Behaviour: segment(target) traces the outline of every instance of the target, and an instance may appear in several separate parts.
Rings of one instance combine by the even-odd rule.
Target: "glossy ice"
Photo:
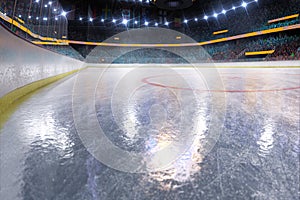
[[[98,121],[107,137],[117,146],[129,152],[139,152],[146,157],[167,146],[174,140],[179,140],[185,135],[184,131],[194,131],[192,127],[177,126],[183,122],[189,124],[197,123],[197,127],[191,144],[181,156],[162,170],[139,173],[125,172],[113,169],[100,162],[89,152],[79,136],[77,127],[74,121],[74,87],[76,76],[61,81],[44,88],[20,106],[0,131],[1,190],[0,199],[129,199],[273,199],[299,199],[299,125],[300,69],[218,69],[225,88],[208,91],[204,81],[199,80],[189,69],[173,69],[189,83],[183,84],[162,69],[139,69],[139,74],[135,76],[141,83],[131,92],[127,105],[122,104],[116,85],[125,83],[121,81],[131,69],[111,69],[107,71],[96,68],[89,68],[82,72],[86,78],[81,87],[87,91],[94,89],[95,110]],[[209,137],[208,130],[212,128],[210,123],[212,110],[218,102],[211,99],[212,93],[220,93],[225,99],[223,120],[212,126],[218,126],[217,140],[211,143],[211,149],[204,154],[205,149],[204,139]],[[89,80],[92,74],[105,72],[102,79]],[[86,104],[89,100],[87,94],[82,90],[78,98],[86,98]],[[179,118],[182,111],[190,112],[189,117]],[[96,89],[89,84],[83,85],[89,81],[95,81]],[[130,88],[130,83],[127,79],[128,86],[122,88]]]

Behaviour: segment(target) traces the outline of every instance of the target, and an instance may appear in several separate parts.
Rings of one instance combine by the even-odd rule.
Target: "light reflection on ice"
[[[60,155],[65,158],[69,158],[73,156],[73,150],[71,149],[74,144],[68,135],[68,129],[60,126],[56,123],[54,113],[50,106],[46,107],[47,111],[42,117],[43,120],[40,120],[40,117],[36,117],[31,120],[31,125],[27,127],[28,128],[23,131],[27,131],[25,132],[26,138],[33,148],[40,148],[44,149],[49,148],[55,148]]]
[[[270,153],[272,148],[273,148],[274,144],[274,136],[273,138],[274,132],[273,123],[271,120],[267,120],[266,124],[264,126],[260,137],[257,143],[259,146],[259,150],[258,154],[261,156],[265,157],[266,156]]]
[[[195,123],[197,121],[198,125],[196,126],[198,130],[195,130],[194,140],[192,144],[188,150],[182,154],[182,156],[176,160],[169,166],[165,169],[161,171],[155,172],[150,173],[148,178],[153,181],[159,182],[161,189],[166,190],[170,190],[175,189],[181,185],[185,182],[193,180],[193,175],[201,170],[200,164],[204,158],[201,152],[203,148],[203,144],[201,143],[205,137],[205,133],[208,129],[207,118],[207,107],[205,106],[202,108],[200,108],[197,117],[199,119],[195,119]],[[166,142],[170,139],[163,135],[157,138],[158,140],[156,141],[158,146],[164,146]]]

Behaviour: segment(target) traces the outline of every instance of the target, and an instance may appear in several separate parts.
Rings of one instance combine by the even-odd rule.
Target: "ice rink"
[[[110,199],[116,200],[127,199],[167,199],[171,200],[210,199],[229,199],[290,200],[299,198],[299,157],[300,153],[299,134],[300,68],[219,68],[211,72],[188,68],[161,68],[157,67],[107,68],[90,67],[83,70],[77,74],[50,85],[36,92],[20,105],[0,130],[0,158],[1,168],[0,199],[7,200],[53,199],[60,200],[83,199],[87,200]],[[106,140],[112,144],[107,146]]]

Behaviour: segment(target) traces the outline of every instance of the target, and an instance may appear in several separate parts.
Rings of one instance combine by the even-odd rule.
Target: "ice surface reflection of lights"
[[[274,144],[274,136],[273,138],[274,133],[274,129],[273,124],[271,120],[268,120],[264,126],[260,137],[257,143],[259,146],[259,150],[258,154],[261,156],[265,157],[266,156],[270,153],[272,148],[273,148]]]
[[[135,137],[139,134],[138,133],[136,126],[138,126],[139,122],[138,122],[136,114],[134,109],[132,108],[128,110],[126,115],[122,116],[124,117],[124,121],[122,125],[124,129],[124,133],[129,140],[127,141],[130,142],[135,142],[137,138]]]
[[[159,182],[160,186],[163,190],[169,190],[176,189],[178,185],[187,181],[193,180],[193,175],[201,170],[200,162],[201,163],[204,157],[201,153],[203,146],[202,142],[205,137],[205,133],[208,129],[207,116],[208,112],[207,104],[200,108],[199,107],[198,119],[194,120],[198,122],[198,128],[195,132],[194,142],[191,146],[180,158],[175,161],[166,169],[157,172],[153,172],[148,175],[150,180]],[[165,136],[169,134],[162,132],[159,134],[161,135],[156,142],[150,141],[155,145],[162,146],[166,145],[169,141],[171,139]]]
[[[72,157],[73,155],[72,147],[74,144],[68,135],[68,127],[63,127],[57,124],[54,116],[55,114],[53,110],[49,106],[47,109],[48,111],[45,116],[42,116],[43,121],[40,120],[41,116],[35,117],[28,123],[32,124],[26,129],[27,133],[27,138],[29,142],[33,145],[38,145],[38,147],[42,149],[45,148],[48,152],[49,148],[53,148],[63,157]],[[33,141],[39,141],[33,143]],[[36,113],[37,115],[40,113]]]

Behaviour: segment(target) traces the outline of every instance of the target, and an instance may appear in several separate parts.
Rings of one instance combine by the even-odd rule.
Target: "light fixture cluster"
[[[257,0],[253,0],[249,2],[242,1],[240,5],[238,6],[232,6],[232,8],[227,10],[223,9],[220,13],[216,13],[216,12],[211,15],[204,15],[203,18],[199,18],[195,17],[194,19],[189,19],[191,20],[185,19],[184,18],[183,23],[187,24],[188,22],[193,20],[193,21],[197,22],[202,19],[204,20],[208,20],[210,18],[218,18],[219,15],[227,15],[225,14],[231,11],[234,11],[239,8],[243,8],[246,9],[249,4],[254,3],[259,1]],[[162,24],[157,23],[159,22],[154,22],[153,25],[156,26],[162,25],[167,26],[169,26],[170,22],[166,21]],[[130,20],[126,19],[121,19],[122,23],[123,24],[127,26]],[[146,20],[145,19],[144,23],[140,23],[142,25],[149,26],[150,24],[150,22]],[[114,17],[111,21],[112,23],[116,23],[117,21]],[[140,24],[139,23],[136,19],[135,21],[132,22],[136,25]],[[89,22],[93,22],[94,19],[93,18],[89,18]],[[101,17],[101,21],[103,24],[106,20],[102,18]],[[81,17],[79,17],[79,21],[81,21],[84,19]],[[139,0],[137,1],[143,2],[143,0]],[[146,3],[148,3],[147,0]]]
[[[217,13],[216,12],[211,15],[205,15],[201,18],[194,17],[196,18],[192,19],[189,19],[191,20],[185,19],[183,21],[183,23],[187,24],[188,22],[194,20],[192,21],[198,22],[199,19],[207,20],[210,18],[218,18],[219,15],[226,15],[227,12],[234,11],[239,8],[243,8],[246,9],[249,4],[254,3],[259,1],[257,0],[253,0],[249,2],[242,1],[240,5],[238,6],[231,6],[233,7],[227,10],[223,9],[221,12]],[[162,24],[157,23],[159,22],[154,22],[154,26],[164,25],[165,26],[169,26],[170,22],[166,21]],[[122,24],[127,25],[129,25],[128,24],[130,20],[128,19],[121,19]],[[68,13],[67,12],[62,10],[62,11],[60,14],[60,16],[66,17]],[[50,1],[48,3],[44,5],[45,8],[50,7],[53,3],[54,2]],[[144,22],[145,23],[140,23],[146,26],[149,26],[150,22],[149,23],[146,19]],[[89,22],[93,22],[95,20],[94,19],[90,17],[87,19]],[[143,3],[148,3],[151,1],[135,0]],[[113,18],[111,21],[111,22],[115,23],[118,21],[117,20]],[[49,20],[48,19],[46,16],[42,19],[45,21]],[[101,17],[101,21],[103,24],[106,20],[102,18]],[[53,8],[53,12],[57,12],[57,8]],[[79,21],[83,21],[83,17],[79,17]],[[139,22],[135,20],[134,23],[136,26]],[[38,3],[41,1],[39,0],[35,0],[36,3]],[[55,16],[55,20],[58,20],[58,16]],[[28,16],[28,19],[31,19],[32,17],[33,16]],[[23,16],[19,15],[19,19],[20,18]],[[40,18],[36,17],[36,21],[37,20]]]
[[[243,1],[240,5],[241,6],[231,6],[233,7],[227,10],[223,9],[220,13],[216,13],[216,12],[209,16],[210,15],[205,15],[203,16],[203,20],[208,20],[210,18],[218,18],[218,16],[223,14],[224,16],[227,12],[234,11],[239,8],[243,8],[246,9],[249,4],[254,3],[259,1],[257,0],[252,0],[254,1],[247,2]],[[198,18],[194,18],[194,21],[198,21]],[[188,23],[188,20],[185,20],[184,23]]]
[[[49,19],[53,17],[53,20],[54,18],[57,22],[59,16],[61,16],[66,17],[68,13],[60,8],[56,7],[58,6],[53,6],[53,1],[49,1],[45,4],[41,5],[40,6],[53,11],[53,13],[55,16],[50,17],[50,18],[45,16],[44,17],[40,16],[41,17],[37,16],[36,17],[29,14],[27,17],[29,19],[33,19],[37,20],[41,19],[43,21],[48,21]],[[43,3],[43,1],[38,0],[34,0],[33,3]],[[16,15],[21,19],[25,17],[24,16],[20,15]],[[58,11],[61,10],[61,12]],[[79,19],[82,20],[82,18]]]

